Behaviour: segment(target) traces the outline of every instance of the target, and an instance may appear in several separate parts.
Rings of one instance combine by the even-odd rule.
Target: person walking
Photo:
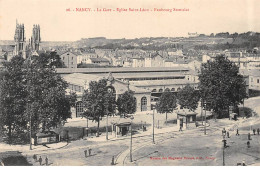
[[[37,155],[34,154],[33,157],[34,161],[37,162]]]
[[[46,155],[45,162],[46,166],[48,166],[48,159]]]
[[[86,159],[88,155],[88,150],[84,150],[85,156]]]
[[[226,135],[226,131],[224,127],[222,131],[222,136],[225,135]]]
[[[259,127],[257,130],[257,134],[259,135],[260,131]]]
[[[248,135],[248,140],[251,140],[251,136],[249,132]]]
[[[256,131],[254,128],[253,131],[254,136]]]
[[[237,129],[236,134],[238,137],[239,133],[239,130]]]
[[[40,155],[39,162],[41,166],[42,164],[42,157]]]
[[[227,137],[230,138],[229,136],[229,132],[227,132]]]

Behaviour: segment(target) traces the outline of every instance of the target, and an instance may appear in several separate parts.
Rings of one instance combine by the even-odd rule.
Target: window
[[[141,100],[141,111],[146,111],[147,109],[147,98],[146,97],[142,97]]]
[[[257,79],[257,83],[259,83],[259,79]]]
[[[156,92],[158,90],[154,89],[153,88],[152,92]]]
[[[80,101],[76,103],[76,117],[80,117],[81,115],[84,111],[83,103]]]
[[[168,88],[166,88],[165,91],[169,92],[171,90]]]
[[[175,88],[172,88],[171,91],[174,92],[175,90]]]

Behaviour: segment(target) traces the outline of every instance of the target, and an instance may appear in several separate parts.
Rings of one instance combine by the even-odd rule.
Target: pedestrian
[[[227,137],[230,138],[229,136],[229,132],[227,132]]]
[[[253,131],[254,136],[256,131],[254,128]]]
[[[245,161],[243,158],[242,165],[242,166],[246,166]]]
[[[259,135],[260,131],[259,127],[257,130],[257,134]]]
[[[34,161],[37,162],[37,155],[34,154],[33,157]]]
[[[42,164],[42,157],[40,155],[39,162],[41,166]]]
[[[91,156],[91,153],[92,149],[89,149],[89,156]]]
[[[112,160],[111,165],[115,165],[114,160],[114,156],[112,156]]]
[[[226,131],[224,127],[222,131],[222,136],[225,135],[226,135]]]
[[[88,155],[88,151],[86,150],[84,150],[85,155],[86,159]]]
[[[48,166],[48,159],[46,155],[45,162],[46,166]]]
[[[237,129],[236,135],[238,136],[239,134],[239,130]]]
[[[248,135],[248,140],[251,140],[251,136],[249,132]]]
[[[250,141],[247,141],[247,147],[250,148]]]

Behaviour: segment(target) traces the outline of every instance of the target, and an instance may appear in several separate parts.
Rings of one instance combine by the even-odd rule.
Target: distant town
[[[260,56],[260,33],[256,32],[235,33],[223,32],[208,35],[198,32],[187,32],[188,37],[147,37],[131,39],[107,39],[103,37],[85,38],[75,41],[43,41],[41,25],[37,24],[33,25],[31,37],[25,37],[25,25],[16,20],[16,27],[10,29],[14,30],[13,40],[0,40],[0,130],[0,159],[1,165],[94,165],[192,165],[259,165],[259,146]]]

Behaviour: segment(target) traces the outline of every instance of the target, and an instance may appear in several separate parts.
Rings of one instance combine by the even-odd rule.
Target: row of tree
[[[229,60],[223,56],[219,56],[213,61],[209,61],[206,63],[202,64],[201,70],[201,74],[199,74],[199,86],[197,91],[188,85],[179,91],[176,98],[174,94],[170,92],[164,92],[161,96],[156,106],[159,113],[166,113],[166,120],[167,118],[167,113],[172,112],[176,107],[177,99],[181,109],[182,107],[193,111],[197,109],[198,103],[200,101],[205,104],[201,105],[206,109],[213,110],[215,117],[222,118],[228,116],[227,111],[229,108],[231,106],[236,108],[239,104],[243,103],[244,99],[248,97],[247,91],[247,87],[246,82],[242,75],[239,74],[239,67]]]
[[[7,136],[10,143],[17,140],[12,140],[12,136],[23,137],[21,136],[26,136],[31,128],[33,135],[41,130],[48,130],[56,126],[71,116],[70,107],[75,105],[76,97],[75,93],[68,94],[66,91],[68,85],[55,71],[53,67],[53,62],[51,54],[46,54],[46,57],[31,56],[25,60],[20,56],[15,56],[8,62],[3,63],[4,68],[0,76],[0,117],[1,127],[6,129]]]

